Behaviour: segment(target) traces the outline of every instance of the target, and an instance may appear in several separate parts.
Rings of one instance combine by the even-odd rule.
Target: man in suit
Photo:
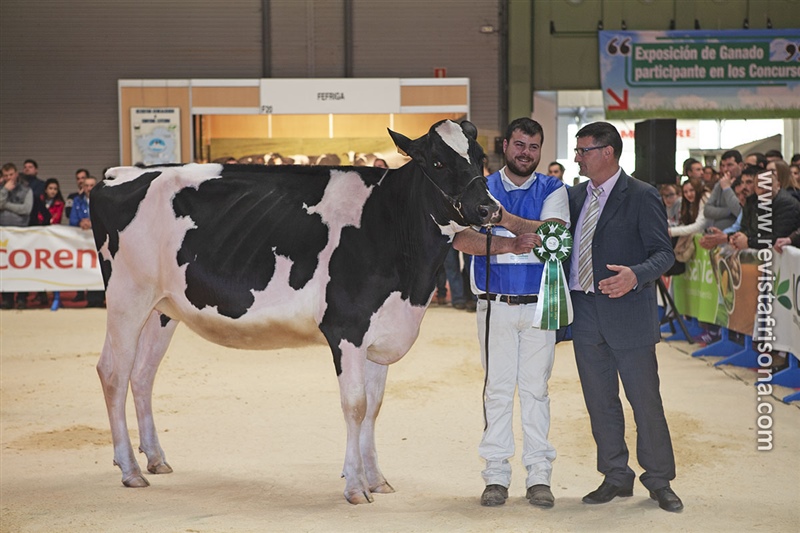
[[[640,480],[663,510],[675,512],[682,510],[683,503],[669,486],[675,475],[674,455],[660,395],[655,345],[660,339],[656,297],[656,281],[673,264],[674,256],[667,230],[666,212],[656,189],[627,175],[618,165],[623,143],[615,127],[603,121],[584,126],[577,134],[576,160],[581,174],[590,180],[570,189],[569,198],[574,247],[569,263],[569,286],[574,307],[573,342],[578,370],[597,450],[598,470],[606,476],[600,487],[582,498],[588,504],[607,503],[617,496],[632,496],[635,473],[628,465],[629,454],[624,437],[624,418],[618,385],[620,377],[633,410],[637,431],[637,458],[644,471]]]

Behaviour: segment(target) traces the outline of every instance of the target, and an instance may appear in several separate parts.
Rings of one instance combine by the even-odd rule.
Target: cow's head
[[[471,122],[464,121],[461,125],[449,120],[443,120],[433,125],[427,134],[413,141],[401,134],[389,130],[390,135],[399,149],[413,159],[425,176],[433,185],[452,208],[447,215],[450,220],[461,226],[494,224],[499,222],[499,205],[488,191],[483,173],[484,152],[477,142],[477,130]]]

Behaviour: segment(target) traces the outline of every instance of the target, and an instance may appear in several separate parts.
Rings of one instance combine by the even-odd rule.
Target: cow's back
[[[367,177],[348,169],[309,167],[226,166],[211,164],[138,169],[124,168],[109,170],[109,179],[95,189],[92,200],[93,223],[110,305],[126,298],[151,298],[153,307],[182,322],[215,343],[245,348],[268,348],[323,340],[318,328],[326,308],[325,296],[330,277],[328,267],[344,227],[360,225],[361,211],[377,180],[377,173],[369,171]]]

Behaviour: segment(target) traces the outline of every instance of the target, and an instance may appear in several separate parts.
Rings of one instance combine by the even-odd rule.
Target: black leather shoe
[[[669,512],[678,512],[682,511],[684,507],[682,501],[670,487],[665,487],[650,492],[650,498],[654,500],[658,501],[660,508]]]
[[[526,497],[531,505],[544,508],[552,508],[554,505],[554,497],[549,486],[542,484],[538,484],[532,486],[527,489]]]
[[[501,485],[495,484],[487,485],[481,496],[481,506],[498,506],[503,505],[508,497],[508,488]]]
[[[612,500],[616,497],[630,497],[633,495],[633,491],[632,487],[625,488],[617,486],[606,481],[603,481],[599,487],[582,498],[582,502],[589,504],[599,504],[606,503]]]

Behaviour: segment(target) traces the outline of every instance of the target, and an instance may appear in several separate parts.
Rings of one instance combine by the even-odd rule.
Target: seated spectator
[[[774,246],[774,248],[777,252],[782,253],[785,246],[792,246],[800,248],[800,227],[787,237],[781,237],[776,239]]]
[[[730,236],[740,230],[741,224],[742,210],[733,224],[724,230],[721,230],[715,227],[707,225],[705,233],[699,242],[700,246],[708,250],[710,250],[717,246],[728,242]],[[755,186],[749,178],[747,184],[744,183],[741,177],[735,180],[732,187],[739,203],[743,207],[747,197],[750,193],[750,188]]]
[[[40,209],[37,213],[37,225],[56,225],[61,223],[65,205],[58,180],[54,178],[46,179],[45,186],[45,192],[41,195],[40,200],[43,210]]]
[[[684,161],[683,166],[683,177],[684,175],[688,181],[694,178],[698,179],[702,181],[704,174],[704,169],[702,164],[697,160],[693,158],[689,158]]]
[[[0,226],[6,226],[25,227],[29,225],[30,215],[33,205],[33,194],[26,179],[21,179],[15,165],[9,162],[3,165],[0,180]],[[8,309],[14,307],[14,292],[3,292],[1,308]],[[16,307],[21,310],[27,307],[28,292],[18,292],[16,296]]]
[[[691,235],[702,232],[705,228],[706,222],[703,210],[705,203],[705,192],[702,179],[698,178],[693,178],[682,185],[683,197],[680,206],[679,225],[669,227],[668,231],[671,237],[677,237],[685,235]]]
[[[90,200],[91,192],[96,184],[96,178],[89,176],[84,180],[83,187],[83,192],[75,198],[70,216],[70,225],[79,227],[84,230],[91,230],[92,226],[90,216]],[[103,307],[104,291],[86,291],[87,307]],[[80,292],[73,301],[81,301]]]
[[[659,192],[666,209],[668,224],[670,226],[677,226],[679,222],[681,206],[681,198],[679,194],[678,186],[674,184],[664,184],[659,187]]]
[[[783,156],[781,152],[778,150],[774,149],[772,150],[768,150],[765,155],[766,158],[768,162],[781,161],[783,161]]]
[[[789,166],[782,160],[768,163],[767,169],[774,169],[777,175],[778,181],[781,189],[786,191],[800,202],[800,166],[796,165]]]
[[[710,226],[723,230],[733,224],[741,211],[741,207],[731,187],[732,182],[742,174],[743,165],[741,154],[735,150],[729,150],[722,155],[721,166],[722,175],[714,187],[704,207],[704,214]]]
[[[756,166],[766,170],[767,158],[763,153],[758,152],[754,152],[747,155],[744,159],[744,163],[747,165]]]
[[[800,163],[792,163],[789,167],[791,176],[792,176],[793,181],[799,185],[800,185]]]
[[[38,165],[36,161],[31,159],[28,159],[24,161],[21,173],[23,178],[27,183],[33,194],[34,198],[39,198],[44,191],[44,181],[38,178]]]
[[[389,168],[387,163],[384,159],[380,158],[376,158],[373,162],[373,167],[383,168],[387,169]]]
[[[719,179],[719,175],[715,169],[711,166],[704,166],[703,169],[703,173],[702,177],[705,189],[707,193],[710,193]]]
[[[730,243],[739,250],[747,248],[760,249],[773,245],[778,238],[787,237],[800,226],[800,203],[786,191],[781,189],[777,174],[776,161],[771,161],[768,165],[771,176],[768,183],[761,179],[757,178],[756,191],[748,196],[743,209],[741,230],[730,237]],[[757,167],[748,167],[743,175],[752,173],[759,174]],[[759,224],[759,217],[770,220],[771,224]],[[764,200],[771,199],[768,212],[763,206]],[[782,171],[789,170],[785,167]]]
[[[565,168],[560,162],[554,161],[548,165],[548,169],[547,173],[563,182]]]
[[[84,179],[82,192],[74,198],[69,222],[71,226],[77,226],[83,229],[91,229],[91,222],[89,212],[90,194],[97,182],[96,178],[90,176]]]
[[[75,176],[77,188],[77,192],[70,193],[67,198],[65,202],[65,215],[68,221],[69,219],[74,199],[82,193],[84,179],[90,175],[88,170],[81,168],[76,171]]]

